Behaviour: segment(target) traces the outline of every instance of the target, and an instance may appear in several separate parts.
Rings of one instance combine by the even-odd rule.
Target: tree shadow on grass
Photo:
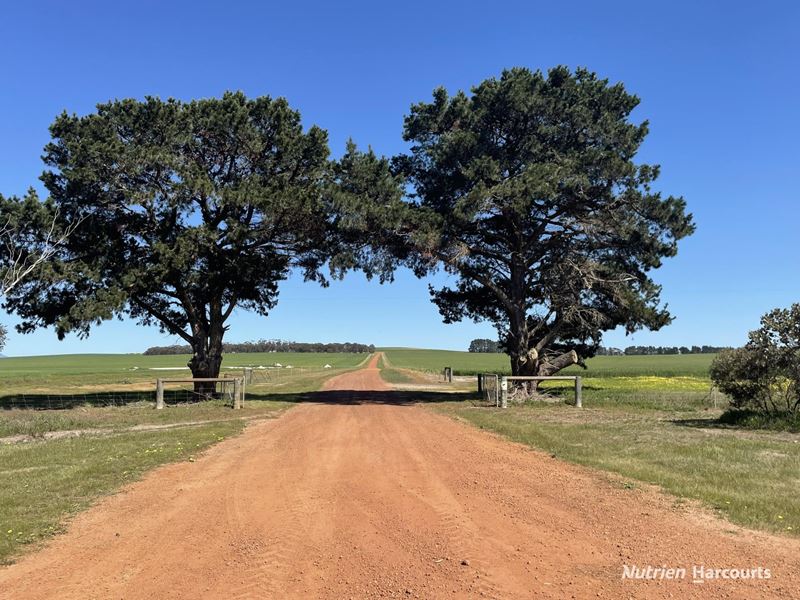
[[[317,403],[345,405],[375,404],[405,406],[420,403],[477,401],[481,397],[475,392],[378,391],[343,390],[289,393],[285,392],[247,392],[246,401],[272,401],[290,403],[312,402]],[[101,407],[124,406],[134,404],[149,403],[155,406],[155,392],[108,391],[84,394],[13,394],[0,397],[0,410],[24,409],[33,410],[67,410],[83,406]],[[195,404],[205,400],[184,391],[172,392],[165,389],[164,400],[168,406]]]
[[[671,424],[683,427],[701,429],[729,429],[733,430],[742,428],[741,426],[729,423],[722,422],[718,417],[704,417],[696,418],[680,418],[668,420]]]
[[[42,410],[68,410],[82,406],[103,407],[122,406],[143,403],[152,403],[155,407],[155,391],[109,391],[105,392],[67,394],[11,394],[4,396],[0,396],[0,409],[4,410],[19,409]],[[172,391],[167,389],[164,394],[164,400],[167,405],[187,404],[200,402],[204,400],[185,390]]]
[[[781,413],[777,414],[765,414],[743,409],[730,409],[718,417],[698,418],[676,419],[671,421],[674,425],[702,429],[713,429],[735,431],[766,431],[786,433],[800,433],[800,419],[797,415]]]

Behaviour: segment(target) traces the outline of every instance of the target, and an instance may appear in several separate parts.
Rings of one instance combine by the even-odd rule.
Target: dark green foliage
[[[412,211],[426,226],[409,237],[417,261],[439,262],[458,278],[455,286],[430,290],[446,324],[466,318],[493,322],[505,349],[511,356],[513,373],[548,375],[594,354],[603,331],[621,327],[630,333],[644,327],[658,329],[672,320],[660,301],[660,288],[648,275],[667,257],[677,254],[677,241],[695,229],[681,198],[664,197],[650,188],[660,172],[657,166],[634,163],[634,158],[647,133],[647,123],[636,125],[628,121],[639,100],[620,84],[612,85],[587,71],[557,67],[545,74],[524,69],[505,70],[499,79],[488,79],[473,89],[471,96],[461,92],[451,96],[442,88],[435,90],[432,102],[415,104],[405,122],[404,139],[412,144],[409,154],[394,158],[394,167],[414,187]]]
[[[769,380],[759,381],[766,374],[763,369],[756,370],[759,360],[758,354],[753,350],[746,348],[726,350],[717,355],[711,365],[709,373],[712,380],[719,389],[730,397],[732,406],[736,408],[744,408],[748,406],[756,406],[768,411],[767,405],[761,405],[762,390],[767,391],[770,385]]]
[[[503,352],[498,341],[487,339],[473,339],[470,344],[468,351],[474,353],[496,353]]]
[[[354,231],[348,240],[341,232],[335,206],[355,204],[342,184],[342,171],[356,171],[368,157],[350,146],[343,167],[330,164],[326,132],[315,126],[304,131],[298,114],[283,99],[247,98],[242,93],[227,93],[221,98],[187,102],[149,98],[142,102],[130,99],[99,105],[96,113],[83,117],[61,114],[51,127],[53,140],[45,149],[44,159],[49,168],[42,177],[64,224],[79,224],[52,264],[9,296],[7,306],[23,317],[22,332],[53,325],[60,338],[70,331],[85,337],[95,323],[125,314],[184,339],[195,353],[189,365],[197,378],[218,375],[226,320],[237,307],[266,315],[277,303],[278,285],[295,268],[307,279],[327,284],[322,268],[328,262],[333,276],[341,276],[347,269],[363,264],[371,275],[373,262]],[[351,187],[361,190],[359,179]]]
[[[800,412],[800,304],[795,304],[787,309],[775,309],[762,317],[760,328],[749,333],[748,343],[742,348],[724,351],[715,358],[710,370],[711,378],[721,391],[730,396],[732,407],[739,409],[748,409],[768,414],[784,414],[794,415]]]

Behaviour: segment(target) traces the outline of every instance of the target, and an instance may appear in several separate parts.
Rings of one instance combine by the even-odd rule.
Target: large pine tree
[[[277,303],[278,283],[296,269],[307,279],[325,283],[324,265],[337,277],[350,268],[363,267],[370,275],[380,268],[380,260],[364,245],[357,219],[336,209],[361,206],[374,183],[362,179],[373,171],[361,167],[375,161],[374,155],[358,153],[352,144],[341,162],[330,162],[326,131],[314,126],[304,131],[298,114],[283,99],[247,98],[240,93],[227,93],[221,98],[187,102],[155,99],[115,101],[98,106],[96,113],[81,117],[62,113],[51,126],[52,140],[45,149],[46,170],[42,177],[63,226],[75,229],[46,266],[11,292],[5,305],[22,316],[21,331],[52,325],[60,338],[71,331],[85,336],[99,321],[125,315],[184,339],[194,352],[189,364],[194,377],[218,377],[227,321],[236,308],[266,315]]]
[[[432,296],[447,324],[466,318],[494,323],[515,375],[550,375],[595,353],[603,332],[621,326],[630,332],[642,327],[658,329],[672,320],[660,301],[660,288],[649,276],[665,257],[676,255],[678,241],[695,229],[681,197],[663,197],[651,188],[659,173],[658,166],[635,163],[635,156],[648,132],[648,123],[634,124],[629,117],[639,101],[620,84],[612,85],[590,72],[557,67],[545,74],[520,68],[505,71],[500,78],[486,80],[468,94],[461,92],[451,96],[443,89],[435,90],[432,101],[415,104],[405,121],[404,139],[411,143],[410,153],[394,158],[395,170],[406,177],[413,191],[411,205],[415,221],[427,223],[403,239],[407,251],[419,261],[436,261],[457,278],[455,285],[432,289]]]

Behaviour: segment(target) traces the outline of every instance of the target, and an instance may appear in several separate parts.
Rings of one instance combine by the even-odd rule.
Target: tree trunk
[[[511,353],[511,374],[514,376],[526,376],[535,375],[536,367],[536,361],[531,361],[524,355],[520,355],[516,353]]]
[[[538,352],[534,349],[529,350],[518,350],[511,353],[511,368],[513,376],[533,376],[538,375]],[[538,387],[538,382],[534,381],[514,384],[518,387],[525,387],[527,394],[535,393]]]
[[[573,349],[550,360],[544,359],[539,362],[537,375],[546,376],[550,376],[567,367],[578,363],[579,358],[577,354]]]
[[[193,378],[218,378],[223,358],[222,353],[222,336],[213,336],[199,340],[198,344],[194,347],[194,354],[188,365],[191,370]],[[217,385],[213,382],[194,382],[194,393],[203,398],[212,397],[215,393]]]
[[[223,315],[220,298],[216,298],[210,301],[207,308],[208,320],[196,321],[192,324],[192,341],[193,356],[188,365],[192,372],[193,378],[218,378],[223,358],[223,337],[226,329],[224,323],[227,315]],[[195,382],[194,391],[201,399],[214,396],[216,391],[216,382]],[[195,308],[193,312],[200,314],[206,314],[206,307]]]
[[[567,367],[578,363],[579,358],[577,354],[574,350],[569,351],[551,359],[539,357],[538,353],[535,349],[531,349],[526,352],[511,352],[511,359],[512,375],[517,376],[550,376]],[[535,381],[531,381],[524,384],[528,393],[531,394],[537,391],[539,382]]]

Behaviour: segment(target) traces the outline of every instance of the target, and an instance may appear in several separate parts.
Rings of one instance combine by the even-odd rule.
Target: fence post
[[[478,393],[481,393],[483,390],[483,374],[479,373],[477,376],[477,381]]]
[[[575,383],[575,405],[578,409],[582,407],[582,379],[580,376],[576,376]]]
[[[164,384],[161,378],[157,379],[156,394],[156,409],[164,409]]]
[[[508,408],[508,380],[504,375],[501,379],[500,389],[501,399],[501,408]]]
[[[241,401],[242,383],[243,379],[238,378],[234,378],[234,379],[233,409],[241,409]]]

